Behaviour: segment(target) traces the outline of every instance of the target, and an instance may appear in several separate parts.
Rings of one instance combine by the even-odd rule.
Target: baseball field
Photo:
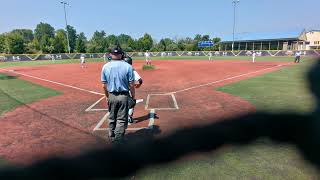
[[[162,136],[184,127],[195,127],[218,121],[223,118],[233,117],[258,110],[272,112],[292,111],[304,113],[312,112],[314,105],[313,99],[308,90],[305,74],[314,61],[312,58],[304,58],[300,64],[294,64],[292,57],[257,57],[257,63],[252,63],[249,57],[216,57],[211,62],[205,57],[158,57],[152,59],[155,69],[142,71],[144,61],[140,59],[134,59],[134,67],[144,80],[144,84],[136,92],[138,103],[135,110],[135,122],[128,127],[127,136]],[[108,114],[104,95],[101,87],[100,78],[101,69],[104,63],[103,59],[89,59],[86,68],[81,68],[79,60],[12,62],[0,63],[0,125],[1,129],[0,146],[0,156],[5,164],[28,164],[53,156],[59,156],[70,157],[94,149],[109,146],[107,135],[107,120]],[[291,146],[275,144],[265,139],[261,139],[249,147],[238,147],[228,146],[215,153],[195,155],[166,166],[153,167],[140,172],[133,177],[136,179],[258,179],[315,179],[319,179],[319,173],[304,161],[295,148]]]

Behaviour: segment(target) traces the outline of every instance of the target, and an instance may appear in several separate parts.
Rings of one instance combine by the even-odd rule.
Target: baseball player
[[[86,64],[84,63],[86,63],[85,60],[85,56],[83,53],[80,58],[81,63],[81,67],[84,68],[86,68]]]
[[[135,88],[140,88],[143,82],[143,81],[141,77],[135,69],[133,69],[134,76],[134,80]],[[134,107],[130,109],[129,108],[128,116],[128,120],[129,124],[134,123],[133,119]],[[132,59],[129,57],[124,58],[125,61],[132,66]]]
[[[55,59],[54,55],[51,55],[51,58],[52,62],[55,62]]]
[[[252,56],[252,62],[255,63],[256,53],[257,52],[253,51]]]
[[[145,58],[147,65],[151,65],[151,60],[149,51],[147,50],[145,53]]]
[[[298,50],[295,54],[295,61],[293,62],[297,63],[300,63],[301,56],[301,52],[299,51]]]
[[[209,61],[213,60],[212,59],[212,52],[210,52],[208,53],[209,57]]]

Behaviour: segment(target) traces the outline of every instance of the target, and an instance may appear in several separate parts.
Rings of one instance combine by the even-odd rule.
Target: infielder
[[[300,63],[301,56],[301,52],[299,51],[298,50],[295,54],[295,61],[293,62],[297,63]]]
[[[252,62],[255,63],[256,54],[255,50],[252,54]]]
[[[209,61],[213,60],[212,59],[212,52],[210,52],[208,53],[209,57]]]
[[[54,55],[51,55],[51,59],[54,63],[55,62],[55,58]]]
[[[147,50],[145,53],[145,58],[147,65],[151,65],[151,60],[149,51]]]
[[[86,66],[85,62],[86,64],[85,59],[85,55],[81,55],[80,59],[81,63],[81,67],[84,68],[86,68]]]

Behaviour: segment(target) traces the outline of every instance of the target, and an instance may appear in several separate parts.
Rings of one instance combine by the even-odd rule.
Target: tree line
[[[176,39],[164,38],[159,41],[154,40],[150,34],[146,33],[142,37],[135,39],[130,36],[125,34],[121,34],[117,36],[113,34],[109,35],[104,31],[95,31],[91,39],[88,40],[83,32],[77,33],[76,29],[72,26],[68,25],[67,30],[61,29],[55,30],[50,24],[40,22],[34,30],[28,29],[15,29],[10,32],[0,34],[0,53],[13,54],[28,54],[51,53],[68,53],[69,51],[67,37],[69,37],[70,53],[84,53],[88,52],[93,53],[102,53],[107,52],[109,48],[114,46],[119,45],[127,52],[138,51],[189,51],[212,50],[218,50],[218,46],[202,48],[198,47],[198,41],[213,41],[216,43],[220,42],[220,38],[216,37],[211,39],[209,35],[196,34],[194,38],[189,37]]]

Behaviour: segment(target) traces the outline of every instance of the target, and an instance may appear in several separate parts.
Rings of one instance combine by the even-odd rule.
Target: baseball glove
[[[135,107],[136,103],[136,99],[134,99],[131,97],[128,98],[128,103],[129,109],[131,109]]]

